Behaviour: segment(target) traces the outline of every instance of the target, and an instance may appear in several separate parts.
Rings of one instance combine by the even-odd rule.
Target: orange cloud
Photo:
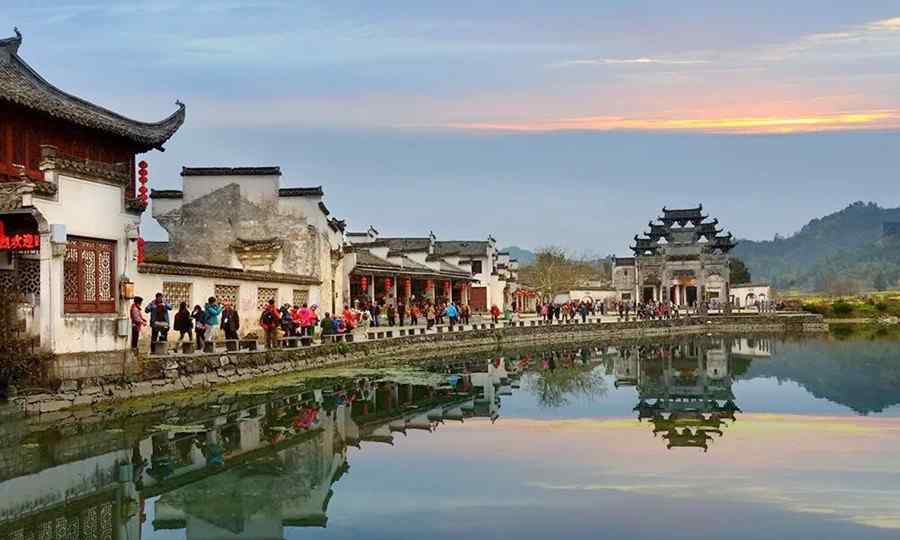
[[[870,111],[766,116],[694,118],[632,118],[612,116],[592,116],[528,122],[490,122],[452,123],[447,126],[456,129],[483,131],[536,132],[571,131],[604,131],[623,130],[646,131],[691,131],[715,133],[791,133],[842,130],[881,129],[900,129],[900,109],[883,109]]]

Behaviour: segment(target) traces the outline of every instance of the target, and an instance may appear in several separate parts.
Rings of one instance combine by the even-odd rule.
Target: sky
[[[502,244],[533,248],[557,244],[581,255],[626,254],[628,241],[665,207],[690,207],[702,202],[708,213],[739,238],[766,239],[794,232],[808,221],[859,200],[900,207],[894,156],[900,142],[900,0],[834,1],[600,1],[344,1],[216,0],[125,2],[74,0],[32,2],[6,0],[0,18],[0,34],[24,33],[20,56],[58,87],[136,119],[156,122],[174,111],[176,98],[187,104],[187,121],[162,152],[148,153],[153,189],[179,189],[181,166],[281,165],[283,186],[324,186],[328,208],[358,231],[372,225],[389,236],[434,234],[443,239],[483,239],[490,233]],[[144,237],[164,238],[164,232],[146,215]]]

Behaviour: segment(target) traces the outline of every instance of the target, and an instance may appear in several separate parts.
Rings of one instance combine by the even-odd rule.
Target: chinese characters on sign
[[[40,245],[40,236],[35,233],[18,233],[7,236],[5,224],[0,221],[0,251],[30,251],[39,249]]]

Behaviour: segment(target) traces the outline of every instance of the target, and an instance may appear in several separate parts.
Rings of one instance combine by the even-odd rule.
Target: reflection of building
[[[129,420],[127,431],[99,422],[85,425],[76,437],[61,436],[56,427],[47,424],[45,434],[37,434],[23,422],[13,439],[3,425],[4,446],[0,446],[0,493],[14,495],[0,498],[0,538],[49,538],[43,531],[73,531],[66,538],[109,540],[139,538],[145,501],[155,497],[153,528],[183,530],[188,538],[285,538],[285,527],[325,527],[334,484],[350,469],[350,449],[364,450],[371,444],[394,444],[397,433],[417,429],[436,430],[442,423],[480,417],[497,419],[500,395],[510,379],[503,366],[492,363],[483,373],[455,375],[419,374],[402,382],[350,380],[319,389],[284,388],[270,393],[238,395],[207,406],[180,409],[171,419],[158,414]],[[25,438],[38,444],[25,444]]]
[[[617,258],[613,272],[613,284],[621,299],[641,301],[671,301],[680,305],[692,305],[700,299],[726,301],[729,297],[729,285],[730,277],[728,253],[735,245],[731,234],[721,235],[722,230],[717,228],[718,220],[707,221],[701,205],[691,209],[664,209],[657,223],[649,222],[649,231],[642,237],[634,236],[633,258]]]
[[[667,448],[692,447],[707,449],[713,438],[722,436],[724,427],[735,420],[735,412],[741,411],[735,404],[731,387],[733,380],[729,342],[692,342],[679,345],[637,347],[623,349],[615,359],[613,369],[618,385],[636,385],[639,400],[634,409],[641,421],[646,420],[653,424],[653,435],[660,435],[666,440]]]

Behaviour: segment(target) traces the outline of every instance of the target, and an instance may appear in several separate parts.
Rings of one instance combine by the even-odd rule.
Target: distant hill
[[[509,253],[512,259],[517,259],[522,267],[533,263],[536,258],[535,253],[529,250],[515,246],[501,249],[500,251],[507,252]]]
[[[821,289],[832,275],[852,279],[867,287],[871,287],[880,279],[894,285],[900,277],[900,236],[885,234],[894,230],[891,224],[900,222],[900,208],[886,209],[873,203],[855,202],[842,210],[811,221],[795,234],[785,238],[777,236],[773,241],[741,240],[731,254],[744,260],[749,269],[754,281],[767,281],[778,288]]]

